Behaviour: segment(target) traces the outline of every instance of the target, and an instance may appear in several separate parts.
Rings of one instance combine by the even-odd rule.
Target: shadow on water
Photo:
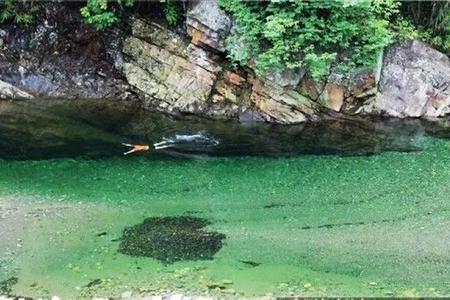
[[[146,218],[143,223],[124,229],[119,248],[119,252],[126,255],[137,256],[151,257],[167,264],[185,260],[210,260],[222,248],[222,240],[225,239],[225,235],[217,232],[204,230],[203,228],[210,224],[207,220],[200,218],[188,216],[178,216],[174,217],[160,217]]]
[[[171,139],[178,135],[204,135],[219,143],[177,143],[173,147],[153,152],[151,158],[172,157],[190,158],[199,155],[226,156],[233,155],[288,156],[304,154],[370,155],[385,151],[416,151],[422,149],[424,136],[431,134],[445,137],[450,136],[448,126],[438,126],[418,120],[329,120],[320,122],[287,126],[262,123],[241,123],[226,121],[214,121],[192,117],[174,118],[158,113],[141,110],[134,105],[121,102],[84,100],[70,101],[42,100],[15,102],[2,100],[0,104],[0,159],[44,159],[62,157],[73,157],[100,158],[112,156],[120,156],[125,149],[119,144],[123,142],[151,144],[166,138]]]

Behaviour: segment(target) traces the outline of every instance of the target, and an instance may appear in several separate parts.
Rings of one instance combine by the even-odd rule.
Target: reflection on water
[[[423,148],[423,137],[427,131],[441,134],[446,131],[434,126],[427,126],[418,120],[333,120],[290,126],[283,126],[261,123],[240,124],[233,122],[204,120],[192,117],[186,117],[182,119],[172,118],[156,113],[140,110],[133,106],[117,102],[95,101],[42,101],[34,102],[0,102],[0,157],[15,159],[33,159],[57,157],[101,157],[122,155],[123,150],[120,145],[123,142],[133,144],[156,144],[159,153],[175,156],[204,155],[245,155],[288,156],[302,154],[320,154],[367,155],[387,151],[413,151]]]

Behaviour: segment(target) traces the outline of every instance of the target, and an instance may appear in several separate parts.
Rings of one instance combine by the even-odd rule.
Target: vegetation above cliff
[[[4,0],[3,2],[0,0],[0,24],[10,21],[12,21],[17,24],[27,26],[31,25],[34,21],[34,15],[42,6],[36,5],[31,4],[33,3],[28,3],[24,1]]]
[[[88,0],[86,6],[81,9],[81,13],[87,23],[92,25],[98,30],[103,30],[117,22],[118,19],[116,15],[115,11],[129,7],[133,6],[136,0],[116,0],[116,2],[112,1],[104,0]],[[177,9],[177,5],[176,1],[160,1],[165,3],[162,8],[165,20],[170,25],[175,25],[179,20],[179,14]]]
[[[227,49],[230,59],[242,65],[253,65],[258,73],[263,73],[269,70],[304,68],[317,80],[329,72],[330,67],[334,66],[343,73],[363,67],[371,67],[375,65],[382,49],[392,42],[407,38],[418,38],[432,44],[435,48],[450,54],[450,1],[418,1],[402,2],[395,0],[352,0],[290,1],[262,1],[218,0],[222,8],[234,18],[236,25],[227,39]],[[155,12],[170,25],[179,24],[187,1],[168,0],[154,3],[140,2],[133,0],[87,0],[82,6],[80,11],[84,21],[99,30],[103,30],[115,24],[127,9],[134,8],[130,13],[146,14]],[[48,4],[24,0],[0,0],[0,23],[11,22],[27,26],[31,26],[39,9]],[[144,5],[153,5],[150,9]]]
[[[346,62],[353,66],[373,65],[377,59],[377,53],[390,42],[391,36],[388,27],[388,19],[392,13],[390,7],[385,16],[380,17],[381,5],[372,5],[368,2],[354,3],[347,3],[340,1],[305,1],[283,2],[245,2],[237,0],[221,0],[220,3],[225,10],[233,15],[237,22],[237,27],[228,39],[228,48],[230,55],[234,60],[244,64],[250,61],[256,65],[257,70],[263,72],[273,68],[279,69],[303,67],[307,66],[313,77],[319,78],[326,74],[331,63],[339,57],[339,61]],[[351,53],[343,49],[352,49]]]
[[[426,5],[418,5],[414,2],[402,4],[396,0],[336,0],[314,1],[269,1],[253,2],[237,0],[219,0],[222,7],[233,16],[237,24],[228,39],[227,49],[231,58],[241,64],[254,64],[259,72],[265,72],[271,69],[297,68],[302,67],[308,69],[314,78],[320,78],[327,74],[331,65],[336,64],[337,68],[347,70],[362,67],[372,67],[376,62],[380,51],[392,41],[404,38],[420,37],[432,43],[437,47],[448,51],[450,47],[450,7],[448,2],[430,2]]]
[[[258,73],[263,73],[273,69],[287,69],[306,68],[314,79],[319,79],[325,76],[333,64],[345,73],[363,67],[374,67],[382,49],[392,42],[403,38],[420,38],[432,44],[439,49],[448,52],[450,51],[450,3],[445,1],[413,2],[402,2],[395,0],[334,0],[312,1],[261,1],[219,0],[221,7],[233,17],[237,23],[227,41],[227,49],[230,58],[242,65],[255,65]],[[88,0],[86,6],[80,10],[86,21],[101,30],[116,22],[117,18],[109,8],[112,4],[105,0]],[[180,14],[174,1],[167,1],[163,8],[165,18],[168,24],[173,25],[177,23]],[[129,7],[134,4],[134,0],[116,0],[119,7]]]

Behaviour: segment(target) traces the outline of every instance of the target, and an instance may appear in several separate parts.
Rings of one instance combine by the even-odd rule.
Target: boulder
[[[34,97],[30,94],[6,82],[0,80],[0,99],[30,99]]]
[[[309,76],[305,76],[301,81],[299,86],[299,90],[302,95],[307,97],[313,100],[317,100],[322,93],[325,85],[323,82],[320,82],[313,79]]]
[[[359,98],[364,98],[368,92],[373,90],[377,84],[375,70],[369,69],[357,73],[350,77],[349,82],[347,86],[345,98],[351,97]]]
[[[213,49],[222,53],[225,50],[224,45],[224,41],[230,30],[231,26],[231,20],[219,6],[217,0],[200,0],[193,3],[187,12],[186,19],[187,32],[192,38],[192,43],[196,45]]]
[[[387,115],[397,117],[438,117],[450,113],[450,60],[446,55],[417,40],[400,43],[386,51],[379,86],[379,92],[376,99],[375,111],[379,110]]]
[[[309,76],[304,76],[296,88],[300,94],[316,102],[325,108],[331,110],[345,114],[354,114],[362,112],[361,107],[366,105],[366,102],[372,99],[376,92],[377,83],[376,83],[374,70],[370,69],[365,69],[355,73],[348,75],[332,69],[329,75],[324,79],[320,80],[316,80]]]

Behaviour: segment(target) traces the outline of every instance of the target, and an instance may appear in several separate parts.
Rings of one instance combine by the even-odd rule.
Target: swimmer
[[[200,133],[188,135],[181,135],[177,134],[171,138],[162,137],[162,141],[152,144],[154,150],[159,150],[174,147],[185,145],[190,145],[207,147],[219,145],[219,141],[208,137]],[[128,151],[123,153],[126,155],[136,152],[150,151],[151,146],[147,145],[135,145],[123,143],[121,144],[125,146],[132,148]]]
[[[128,151],[122,154],[126,155],[133,153],[138,152],[150,151],[150,146],[148,145],[136,145],[124,143],[121,144],[125,146],[132,148]],[[168,148],[174,146],[173,141],[169,139],[163,138],[163,141],[153,144],[153,149],[158,150]]]
[[[175,141],[174,140],[163,137],[163,140],[160,142],[153,144],[154,149],[157,150],[168,148],[174,146]]]
[[[131,148],[129,151],[122,153],[125,155],[127,155],[135,152],[139,152],[148,151],[150,150],[150,146],[148,145],[135,145],[123,143],[121,144],[128,147],[132,147]]]

